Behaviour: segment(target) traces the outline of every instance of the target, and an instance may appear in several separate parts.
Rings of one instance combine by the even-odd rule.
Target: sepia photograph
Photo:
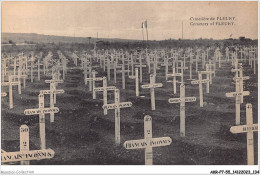
[[[75,165],[99,165],[94,168],[104,165],[114,165],[109,167],[140,165],[147,167],[177,167],[182,166],[183,172],[188,170],[181,165],[230,165],[221,169],[215,168],[208,169],[206,174],[259,174],[258,146],[258,1],[1,1],[1,168],[1,174],[41,174],[47,170],[26,171],[22,169],[13,173],[7,168],[34,167],[41,165],[42,170],[49,165],[67,165],[58,174]],[[254,165],[247,169],[241,165]],[[235,171],[230,167],[237,165]]]

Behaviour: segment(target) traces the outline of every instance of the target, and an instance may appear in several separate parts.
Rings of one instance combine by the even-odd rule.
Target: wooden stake
[[[20,130],[20,152],[24,152],[29,151],[29,129],[27,125],[21,125]],[[23,161],[22,160],[20,164],[23,165],[30,165],[30,161],[26,160]]]
[[[40,137],[41,149],[46,149],[45,131],[45,114],[39,114],[39,123]],[[39,94],[38,99],[39,97],[39,109],[43,109],[44,107],[44,96],[43,94]]]

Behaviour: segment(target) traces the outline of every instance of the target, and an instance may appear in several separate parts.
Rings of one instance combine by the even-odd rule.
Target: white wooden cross
[[[26,125],[21,125],[20,130],[20,152],[29,151],[29,127]],[[22,161],[20,162],[22,166],[23,165],[28,165],[31,163],[27,160]]]
[[[248,62],[252,69],[253,63],[252,65],[253,58],[255,54],[254,50],[253,49],[251,45],[251,49],[249,51],[249,57],[248,61],[250,62]]]
[[[2,81],[1,86],[9,86],[9,108],[12,109],[13,107],[13,95],[12,86],[17,85],[18,87],[19,83],[18,81],[16,82],[12,82],[12,78],[13,77],[9,76],[9,81],[7,82],[3,82]]]
[[[163,85],[162,83],[155,83],[155,76],[156,75],[152,74],[150,76],[150,84],[147,84],[140,86],[144,89],[148,89],[146,88],[150,89],[151,101],[151,109],[154,110],[155,110],[155,93],[154,89],[160,87],[164,86]]]
[[[209,60],[209,65],[208,63],[209,67],[209,70],[214,72],[214,76],[215,78],[216,66],[213,62],[212,64],[212,60]],[[212,83],[211,82],[211,84],[212,84]]]
[[[88,82],[86,78],[88,78],[88,75],[90,79],[92,75],[92,69],[91,65],[89,65],[84,67],[84,73],[83,71],[84,75],[84,79],[85,85],[87,85],[87,81]],[[92,81],[89,81],[89,91],[92,91]]]
[[[92,82],[93,94],[93,99],[96,99],[96,91],[94,91],[95,87],[95,81],[103,81],[103,77],[96,77],[97,72],[94,70],[92,72],[92,78],[86,78],[86,80]]]
[[[196,101],[196,97],[185,97],[185,86],[186,85],[182,84],[180,86],[180,98],[171,98],[167,101],[170,103],[180,103],[180,136],[183,137],[185,136],[185,102],[194,102]]]
[[[147,66],[142,63],[142,58],[140,53],[139,58],[139,65],[136,65],[134,66],[140,68],[140,83],[142,83],[143,77],[142,79],[143,75],[143,67],[145,67]]]
[[[254,143],[253,132],[258,132],[258,124],[254,124],[253,121],[252,106],[253,105],[249,103],[247,104],[246,105],[246,125],[233,126],[230,128],[230,132],[235,133],[247,133],[247,159],[248,165],[254,165]]]
[[[53,108],[55,103],[54,100],[54,95],[59,94],[65,93],[64,92],[64,90],[63,89],[59,89],[57,90],[54,82],[51,82],[50,85],[50,90],[40,90],[40,93],[43,94],[49,94],[50,96],[50,108]],[[54,122],[54,113],[50,113],[50,122]],[[60,83],[64,81],[62,80],[56,80],[55,82],[56,82]],[[46,83],[46,81],[48,82],[51,80],[45,80]]]
[[[169,137],[163,137],[153,138],[152,135],[152,117],[148,115],[147,114],[144,118],[144,139],[137,140],[133,140],[125,141],[124,143],[124,147],[127,149],[140,149],[144,148],[145,150],[145,165],[153,165],[153,152],[152,148],[155,147],[167,146],[171,144],[172,143],[172,139]]]
[[[72,60],[73,58],[74,63],[76,66],[77,68],[77,62],[79,57],[77,55],[75,50],[72,55]]]
[[[126,54],[127,61],[126,59],[127,63],[127,76],[131,75],[130,74],[130,59],[129,58],[130,56],[128,52]]]
[[[107,78],[105,77],[103,77],[103,87],[99,87],[92,89],[95,91],[103,91],[103,105],[106,106],[107,104],[107,91],[110,90],[114,90],[117,88],[114,86],[107,86]],[[104,109],[104,115],[107,115],[107,109]]]
[[[39,115],[39,117],[42,117],[41,114],[46,114],[57,113],[59,112],[59,108],[57,107],[43,108],[42,105],[43,104],[41,104],[39,108],[32,109],[28,109],[24,110],[24,114],[27,115]],[[37,97],[39,98],[39,103],[42,103],[43,96],[43,94],[41,94]],[[52,120],[51,122],[53,122]]]
[[[38,57],[37,55],[38,61],[37,60],[38,74],[38,81],[40,81],[40,75],[41,69],[40,71],[40,66],[44,64],[40,64],[40,60],[42,57],[42,51]]]
[[[117,89],[115,91],[115,103],[111,104],[103,105],[103,109],[115,109],[115,142],[116,144],[120,144],[120,108],[132,107],[132,103],[130,102],[120,102],[120,91],[121,90]]]
[[[194,55],[190,49],[190,55],[189,53],[190,61],[190,71],[189,69],[190,73],[190,80],[192,80],[192,71],[193,57]]]
[[[1,161],[2,163],[15,162],[20,161],[21,163],[21,165],[29,165],[29,161],[35,160],[50,159],[54,157],[55,152],[51,149],[32,150],[29,150],[29,130],[28,126],[24,125],[23,124],[20,128],[20,151],[16,152],[5,152],[5,151],[1,153]]]
[[[133,54],[131,54],[130,56],[131,60],[130,58],[131,62],[131,73],[133,77],[134,75],[134,63]]]
[[[19,56],[19,68],[22,70],[22,74],[25,75],[26,74],[28,70],[25,69],[27,68],[26,65],[27,57],[23,56]]]
[[[244,89],[244,85],[243,81],[248,80],[249,80],[250,77],[248,76],[243,76],[243,67],[241,66],[239,70],[239,76],[235,75],[238,77],[234,77],[233,80],[235,81],[236,87],[236,91],[238,92],[242,92],[244,91],[243,87]],[[243,101],[243,96],[241,96],[241,100],[240,102],[242,105]]]
[[[33,82],[33,78],[34,80],[33,75],[34,61],[35,60],[33,54],[31,56],[31,66],[30,64],[31,70],[31,82]]]
[[[256,73],[256,63],[257,59],[256,56],[255,51],[249,51],[249,59],[251,67],[252,68],[253,66],[253,70],[255,71],[253,71],[255,75]],[[252,63],[253,60],[253,65]]]
[[[169,60],[168,56],[164,58],[164,63],[160,65],[162,66],[165,66],[165,78],[167,82],[168,79],[168,75],[167,77],[168,73],[169,65]]]
[[[16,75],[17,62],[17,58],[14,58],[14,62],[13,67],[14,68],[13,71],[13,75]]]
[[[210,81],[207,82],[206,94],[207,93],[209,93],[209,86],[211,82],[212,84],[212,77],[213,71],[210,71],[209,66],[207,63],[206,67],[206,71],[201,71],[199,72],[203,75],[204,74],[206,74],[207,77],[205,78]]]
[[[178,67],[178,69],[181,69],[181,83],[185,82],[184,81],[183,79],[184,75],[184,70],[189,68],[184,66],[186,65],[183,65],[183,61],[181,61],[181,67]],[[178,70],[177,69],[177,71],[178,71]]]
[[[116,74],[117,76],[117,68],[123,68],[120,66],[118,66],[116,61],[114,59],[114,67],[113,65],[114,73],[114,83],[118,82],[117,81]]]
[[[21,94],[21,84],[20,77],[21,79],[21,74],[17,74],[19,75],[11,75],[12,81],[13,82],[17,81],[16,80],[17,78],[18,86],[18,94]],[[19,72],[20,72],[20,71],[19,70]]]
[[[61,80],[57,79],[57,75],[58,77],[57,73],[53,72],[52,75],[52,79],[50,80],[45,80],[45,83],[50,83],[50,89],[52,90],[56,90],[56,86],[60,83],[63,83],[63,80]],[[54,93],[53,96],[54,100],[53,98],[54,101],[54,104],[56,104],[56,93]]]
[[[158,65],[158,60],[157,53],[154,54],[153,65],[153,73],[156,77],[157,71],[157,65],[158,67],[157,63]]]
[[[120,72],[122,73],[122,89],[125,89],[125,72],[130,72],[127,70],[125,70],[125,62],[124,57],[123,55],[122,62],[121,69],[122,67],[121,71],[117,71]]]
[[[26,81],[27,75],[23,74],[25,75],[22,75],[22,71],[19,67],[18,71],[18,75],[12,75],[11,74],[12,78],[17,79],[17,81],[21,81],[22,77],[23,79],[23,85],[25,89],[26,85]],[[21,91],[21,85],[19,82],[18,88],[18,92],[22,92]],[[18,93],[20,94],[22,93]]]
[[[236,107],[235,105],[236,111],[236,125],[240,125],[240,108],[241,100],[241,96],[247,96],[251,93],[249,91],[245,91],[241,92],[238,91],[234,92],[226,93],[226,97],[235,97],[235,99]]]
[[[169,76],[173,77],[173,80],[171,81],[166,81],[168,82],[172,82],[173,84],[173,91],[175,95],[177,90],[176,84],[177,80],[176,82],[176,77],[179,76],[181,76],[182,78],[183,74],[181,73],[176,73],[175,63],[173,60],[172,73],[173,74],[167,74],[168,77],[171,77]],[[183,81],[183,78],[182,79]]]
[[[227,46],[225,50],[226,52],[226,59],[229,63],[229,59],[230,57],[229,54],[230,56],[229,49]],[[242,55],[241,54],[241,56],[242,56]]]
[[[139,78],[138,69],[139,68],[135,68],[135,74],[133,77],[133,75],[128,77],[131,79],[135,79],[136,89],[135,87],[136,91],[136,96],[139,96],[139,81],[138,76]]]
[[[111,74],[110,76],[111,72],[110,74],[111,70],[111,62],[109,57],[107,55],[106,63],[107,61],[107,77],[109,82],[111,78]]]
[[[195,85],[198,84],[199,84],[199,88],[200,100],[200,107],[203,107],[203,85],[202,87],[203,83],[206,83],[210,81],[207,79],[202,80],[202,75],[199,71],[198,73],[198,80],[192,81],[191,80],[191,84]]]
[[[215,52],[215,57],[217,61],[217,58],[219,63],[218,66],[220,69],[221,67],[221,57],[222,55],[219,48],[217,48]]]
[[[196,63],[196,67],[195,68],[196,72],[198,72],[198,61],[200,57],[198,51],[195,59]]]
[[[45,132],[45,114],[43,113],[44,114],[39,114],[39,129],[40,137],[41,149],[46,149],[46,145]],[[38,95],[39,103],[39,109],[43,109],[45,107],[44,104],[44,95],[45,94],[41,93]]]
[[[210,84],[212,84],[212,74],[214,74],[214,71],[211,70],[211,68],[210,64],[206,64],[206,71],[200,71],[203,73],[207,74],[207,79],[211,80],[210,81]]]
[[[148,67],[148,72],[150,75],[151,71],[151,60],[150,56],[146,50],[146,60]]]
[[[205,67],[205,64],[206,54],[203,50],[202,55],[202,69],[206,68]]]
[[[7,71],[6,70],[7,68],[6,63],[7,59],[3,59],[2,57],[1,66],[1,82],[4,82],[5,80],[5,76]]]

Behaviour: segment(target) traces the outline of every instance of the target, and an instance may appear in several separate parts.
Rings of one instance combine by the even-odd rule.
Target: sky
[[[204,1],[190,2],[171,2],[167,1],[163,2],[148,1],[138,2],[102,2],[98,1],[94,2],[35,2],[2,2],[1,20],[2,32],[17,33],[35,33],[49,35],[87,37],[97,37],[97,32],[99,38],[143,39],[142,32],[141,23],[146,20],[148,24],[148,39],[151,40],[177,39],[182,37],[182,21],[183,23],[183,39],[189,39],[205,38],[222,39],[231,37],[236,38],[240,36],[244,36],[248,38],[257,39],[258,35],[257,1],[253,2],[208,2]],[[194,21],[195,18],[212,18],[216,18],[212,21],[204,20],[200,20]],[[234,24],[232,25],[216,25],[216,22],[227,22],[224,24]],[[226,17],[230,20],[217,20],[217,17]],[[198,26],[198,23],[204,23],[208,23],[208,26]],[[209,25],[209,22],[214,22],[214,25]],[[146,38],[146,30],[144,29],[145,40]]]

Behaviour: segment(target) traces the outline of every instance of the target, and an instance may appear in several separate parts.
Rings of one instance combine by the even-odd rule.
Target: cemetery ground
[[[231,71],[231,63],[224,62],[216,71],[216,75],[213,79],[213,83],[210,87],[210,94],[205,93],[206,85],[203,85],[204,107],[200,107],[198,86],[190,84],[188,69],[185,73],[186,97],[195,96],[198,100],[193,103],[186,103],[186,137],[180,137],[180,104],[168,104],[168,98],[179,98],[179,83],[177,87],[177,93],[173,95],[172,83],[166,82],[163,68],[157,71],[156,83],[163,83],[163,88],[155,88],[156,110],[151,112],[150,90],[140,88],[140,97],[135,97],[135,81],[126,77],[126,89],[121,89],[121,75],[117,75],[117,85],[113,81],[113,71],[111,71],[111,81],[108,81],[108,86],[117,86],[120,90],[121,102],[129,101],[133,103],[133,107],[121,109],[121,145],[115,145],[114,110],[108,110],[108,115],[104,116],[103,109],[102,92],[97,92],[97,99],[93,100],[92,93],[84,82],[82,69],[70,67],[63,83],[58,85],[56,89],[64,89],[65,94],[57,94],[57,102],[55,106],[59,108],[59,112],[55,114],[55,122],[50,124],[50,116],[46,113],[46,148],[52,148],[55,152],[54,158],[47,160],[31,161],[30,164],[47,165],[144,165],[144,149],[127,150],[123,147],[123,143],[128,140],[144,139],[144,115],[152,116],[153,137],[171,137],[173,143],[169,146],[153,148],[153,161],[155,165],[247,165],[247,141],[245,133],[235,134],[230,133],[230,127],[235,125],[235,99],[225,97],[226,92],[235,92],[235,84],[231,84],[234,76]],[[2,98],[1,131],[1,148],[8,152],[19,151],[19,127],[25,123],[30,129],[30,150],[40,150],[39,125],[39,115],[25,116],[24,109],[38,108],[38,95],[40,90],[49,89],[49,84],[43,82],[52,78],[43,76],[39,82],[35,77],[33,84],[27,78],[26,87],[20,96],[17,92],[17,87],[14,88],[14,108],[9,110],[8,98]],[[250,95],[243,98],[244,102],[241,106],[241,124],[246,124],[246,103],[251,103],[253,107],[253,122],[258,124],[257,105],[257,75],[252,74],[253,70],[245,62],[244,69],[244,75],[249,75],[250,79],[244,82],[244,91],[250,91]],[[258,164],[258,140],[257,133],[254,133],[255,164]],[[140,85],[149,83],[149,75],[145,69],[143,76],[143,81]],[[97,66],[95,69],[98,73],[98,77],[106,76],[106,72]],[[108,91],[108,103],[113,103],[114,94]],[[197,74],[194,67],[193,72],[193,78],[197,80]],[[49,99],[46,95],[45,106],[49,106]],[[102,86],[102,82],[97,81],[96,87]],[[12,164],[19,164],[18,161]]]

